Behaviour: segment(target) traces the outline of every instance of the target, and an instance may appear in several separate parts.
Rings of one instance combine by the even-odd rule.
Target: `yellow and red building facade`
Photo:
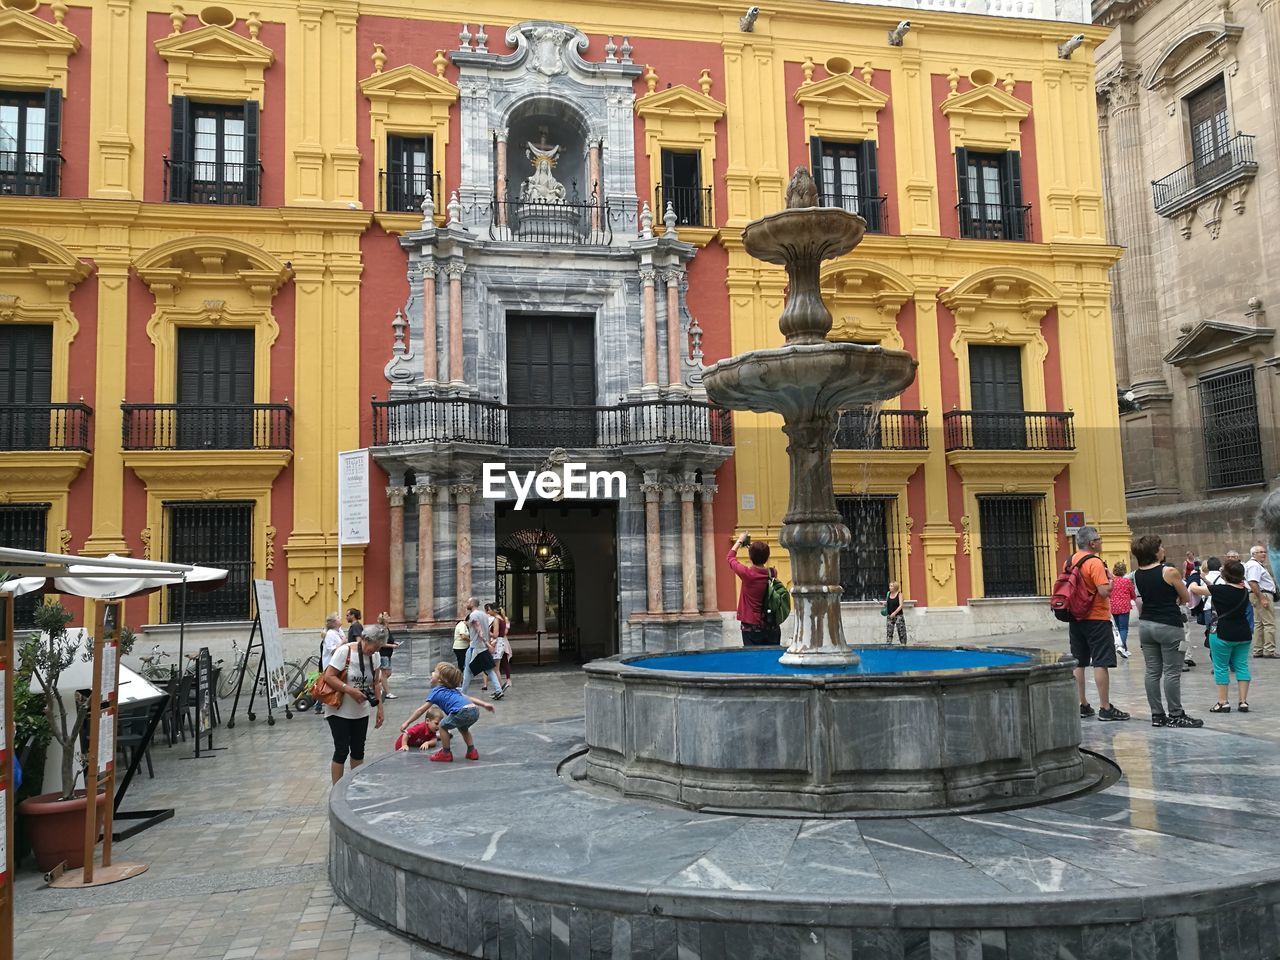
[[[515,371],[500,362],[511,325],[557,311],[511,293],[528,270],[565,270],[566,300],[596,315],[595,422],[700,409],[699,364],[775,344],[786,275],[743,251],[741,228],[780,207],[792,168],[813,163],[825,199],[860,211],[873,228],[855,252],[823,267],[836,338],[909,350],[920,362],[916,383],[878,413],[849,412],[841,428],[835,482],[869,572],[849,582],[869,595],[894,578],[921,609],[966,612],[966,623],[1039,618],[1016,598],[1043,595],[1068,548],[1062,511],[1081,510],[1115,548],[1126,542],[1107,272],[1120,252],[1105,242],[1092,54],[1104,31],[1045,21],[913,11],[910,30],[891,41],[900,10],[812,0],[779,0],[743,28],[741,4],[552,2],[537,9],[501,0],[454,8],[387,2],[195,4],[5,0],[0,13],[0,115],[21,118],[17,148],[0,143],[0,335],[9,333],[9,366],[39,368],[0,397],[0,504],[24,535],[55,551],[190,559],[229,522],[246,576],[272,579],[285,626],[313,629],[341,602],[429,628],[472,590],[492,595],[519,530],[478,496],[475,467],[510,438],[397,434],[409,418],[483,410],[514,430]],[[735,413],[732,434],[632,437],[611,447],[636,487],[612,514],[525,523],[544,534],[560,520],[585,569],[593,523],[613,523],[613,580],[577,592],[616,595],[617,640],[596,652],[680,643],[736,605],[732,577],[708,575],[737,529],[775,544],[787,496],[785,442],[770,417]],[[521,245],[527,158],[569,143],[553,165],[580,214],[571,243],[549,236],[541,260]],[[343,547],[343,597],[337,597],[337,453],[372,447],[371,544]],[[130,623],[160,623],[171,615],[161,595],[130,602]],[[1060,56],[1060,44],[1082,28],[1085,42]]]

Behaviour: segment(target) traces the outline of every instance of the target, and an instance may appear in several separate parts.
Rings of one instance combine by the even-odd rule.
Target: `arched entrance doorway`
[[[497,550],[496,565],[496,595],[498,605],[505,610],[509,619],[513,651],[519,653],[522,638],[531,638],[534,642],[532,651],[538,664],[546,660],[581,659],[576,617],[575,574],[572,556],[564,543],[553,533],[543,527],[518,530],[502,541]]]

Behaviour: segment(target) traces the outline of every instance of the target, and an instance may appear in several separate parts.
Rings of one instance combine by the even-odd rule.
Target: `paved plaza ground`
[[[57,960],[86,957],[255,958],[259,960],[338,960],[345,957],[432,960],[443,955],[417,947],[356,917],[334,897],[327,881],[329,733],[320,719],[310,714],[269,727],[261,717],[251,724],[241,715],[234,730],[219,729],[217,759],[190,760],[190,744],[153,750],[156,778],[135,780],[126,808],[174,806],[175,818],[116,846],[116,859],[149,863],[150,871],[131,881],[85,891],[52,891],[32,869],[17,876],[16,956],[29,960]],[[1201,760],[1215,752],[1202,731],[1151,729],[1142,688],[1142,658],[1137,652],[1113,672],[1113,700],[1135,718],[1123,727],[1108,724],[1105,739],[1096,721],[1086,721],[1084,745],[1118,757],[1136,773],[1152,763]],[[1206,650],[1195,649],[1200,665],[1184,676],[1184,703],[1212,731],[1277,742],[1280,730],[1273,715],[1280,711],[1280,661],[1256,661],[1252,714],[1209,715],[1214,694]],[[486,727],[519,725],[580,715],[583,674],[575,669],[561,668],[518,674],[511,694],[476,730],[483,757]],[[406,680],[397,688],[403,697],[389,704],[384,729],[370,736],[369,760],[389,750],[400,721],[414,708],[425,684]],[[1008,637],[1008,645],[1065,647],[1065,632]],[[1118,845],[1113,849],[1117,870],[1132,853]],[[502,817],[504,797],[494,796],[493,817]],[[432,767],[424,765],[422,789],[429,790]],[[1127,793],[1138,804],[1141,789]],[[1147,749],[1157,739],[1162,750]]]

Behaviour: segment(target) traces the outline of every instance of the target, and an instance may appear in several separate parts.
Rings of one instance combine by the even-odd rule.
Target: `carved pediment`
[[[821,281],[821,293],[833,316],[833,326],[828,336],[829,340],[879,344],[892,349],[901,349],[903,341],[897,329],[897,317],[902,307],[912,296],[912,285],[907,278],[885,267],[860,264],[854,266],[842,265],[830,268]]]
[[[263,105],[264,73],[274,62],[273,52],[259,41],[248,39],[222,26],[208,25],[195,30],[170,35],[155,42],[155,49],[169,66],[169,98],[178,95],[202,98],[256,100]]]
[[[1228,354],[1236,354],[1239,359],[1245,359],[1251,352],[1252,345],[1268,343],[1275,337],[1275,328],[1213,321],[1202,321],[1180,339],[1174,349],[1163,358],[1165,362],[1178,367],[1199,365],[1226,359]]]
[[[1020,122],[1030,114],[1031,106],[991,84],[984,84],[961,94],[953,95],[943,102],[940,109],[949,119],[952,138],[952,149],[958,146],[986,148],[998,150],[1018,150],[1020,145]]]
[[[685,85],[678,85],[667,89],[640,97],[636,102],[635,108],[638,115],[645,118],[660,116],[686,118],[714,122],[724,116],[726,108],[724,104]]]
[[[14,282],[38,280],[53,290],[65,292],[89,275],[92,268],[55,242],[28,231],[5,229],[0,231],[0,279]]]
[[[1148,90],[1160,90],[1174,84],[1197,69],[1208,59],[1220,60],[1233,76],[1237,69],[1235,49],[1244,27],[1236,24],[1207,22],[1199,24],[1184,31],[1165,46],[1142,80]],[[1172,97],[1173,91],[1166,91]]]
[[[415,65],[408,64],[380,73],[376,73],[360,81],[360,89],[369,100],[397,100],[420,101],[448,104],[456,102],[459,94],[457,86]]]
[[[68,58],[78,52],[80,45],[79,39],[64,27],[54,25],[21,10],[8,7],[0,10],[0,85],[13,88],[57,88],[66,91]]]
[[[877,140],[878,113],[888,102],[889,96],[851,75],[839,74],[817,83],[802,84],[795,92],[794,99],[805,108],[806,131],[809,136],[849,137],[861,140]]]
[[[1033,272],[1009,267],[996,267],[974,273],[952,285],[939,295],[939,299],[963,322],[971,318],[979,311],[1013,311],[1028,324],[1036,324],[1061,298],[1061,294],[1051,282]]]

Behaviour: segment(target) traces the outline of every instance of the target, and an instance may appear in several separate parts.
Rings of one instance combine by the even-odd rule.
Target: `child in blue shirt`
[[[406,730],[433,706],[437,707],[444,715],[439,725],[438,734],[441,746],[439,750],[429,756],[429,760],[437,762],[452,762],[453,756],[450,746],[451,730],[460,733],[467,747],[466,758],[470,760],[480,759],[469,728],[479,719],[479,707],[494,713],[494,707],[490,704],[463,694],[458,689],[462,681],[462,672],[453,664],[442,661],[437,664],[430,677],[431,687],[427,699],[404,723],[401,730]]]

